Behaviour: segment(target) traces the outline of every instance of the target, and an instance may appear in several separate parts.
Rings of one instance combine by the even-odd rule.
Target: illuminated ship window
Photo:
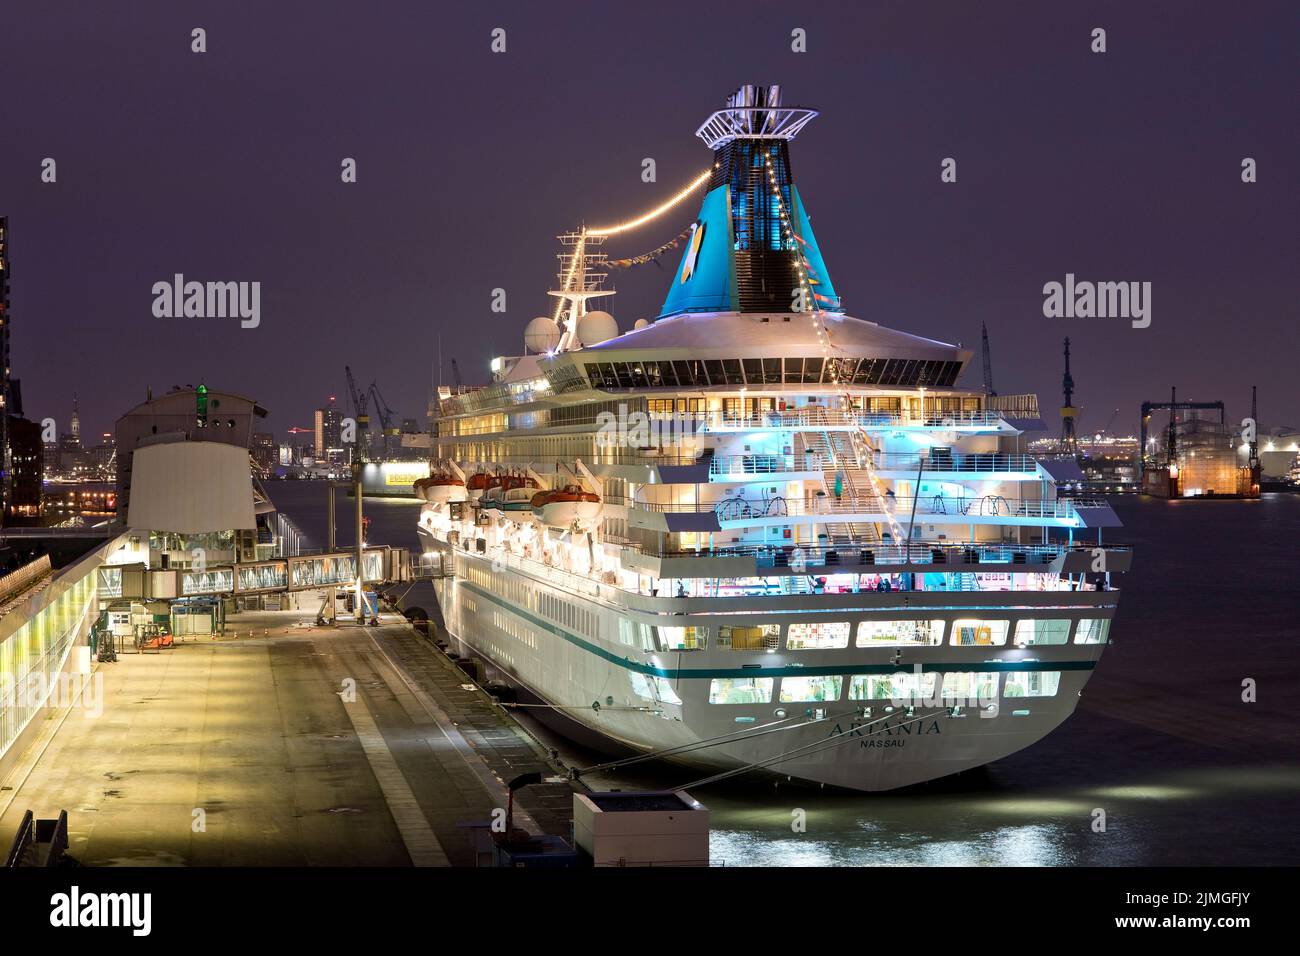
[[[779,646],[780,624],[770,624],[768,625],[720,626],[717,644],[719,648],[737,650],[775,650]]]
[[[977,706],[996,700],[998,688],[998,674],[989,672],[950,672],[943,675],[942,692],[942,699],[945,705]]]
[[[899,706],[906,706],[927,699],[933,700],[938,677],[936,673],[918,674],[914,672],[901,671],[891,675],[856,675],[851,678],[849,696],[850,700],[889,700]]]
[[[1034,672],[1020,672],[1008,673],[1005,678],[1003,693],[1004,698],[1041,697],[1055,696],[1058,692],[1061,673],[1057,671],[1036,671]]]
[[[787,637],[787,649],[794,650],[837,649],[848,647],[850,625],[846,622],[796,622],[789,625]]]
[[[841,693],[843,678],[839,676],[825,676],[793,677],[783,677],[780,693],[780,702],[809,702],[838,701]]]
[[[1074,640],[1075,644],[1092,644],[1105,643],[1110,623],[1109,619],[1080,619]]]
[[[660,650],[697,650],[702,649],[707,645],[708,627],[686,626],[684,627],[660,627],[656,628]]]
[[[765,704],[771,702],[774,684],[774,678],[720,678],[711,680],[709,694],[709,704]]]
[[[964,619],[953,622],[951,644],[955,646],[979,646],[983,645],[1000,646],[1006,643],[1009,626],[1009,621]]]
[[[860,648],[881,645],[905,644],[938,645],[942,643],[945,622],[941,620],[914,620],[876,621],[861,621],[857,628],[856,646]]]
[[[921,385],[944,387],[953,385],[960,370],[959,362],[888,359],[845,359],[837,362],[835,375],[829,374],[830,365],[819,358],[749,358],[714,360],[680,360],[669,362],[588,362],[585,368],[592,387],[597,389],[702,387],[777,384],[824,384],[834,379],[859,385],[881,385],[916,388]]]
[[[1026,646],[1044,644],[1066,644],[1068,640],[1071,622],[1067,619],[1038,619],[1034,620],[1022,620],[1017,623],[1013,642],[1020,646]]]

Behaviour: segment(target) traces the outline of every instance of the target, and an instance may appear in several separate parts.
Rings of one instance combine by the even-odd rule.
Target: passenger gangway
[[[112,599],[160,600],[227,595],[242,596],[318,590],[331,587],[347,588],[357,581],[356,550],[348,550],[205,567],[153,568],[140,564],[107,564],[98,569],[99,596]],[[363,549],[362,578],[365,585],[409,583],[414,580],[408,549],[384,546]]]

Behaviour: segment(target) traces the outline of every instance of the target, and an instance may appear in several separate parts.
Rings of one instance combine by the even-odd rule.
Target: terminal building
[[[277,512],[254,475],[249,445],[266,412],[252,399],[199,386],[148,399],[119,418],[115,431],[119,465],[116,490],[102,489],[120,501],[116,526],[76,531],[76,547],[51,560],[51,541],[42,542],[40,556],[0,577],[0,767],[21,750],[64,675],[88,673],[91,651],[109,642],[119,651],[161,650],[175,635],[215,633],[232,613],[245,609],[275,609],[285,594],[305,592],[317,595],[363,583],[410,581],[409,558],[403,549],[365,548],[360,559],[355,551],[301,554],[301,539],[291,521]]]

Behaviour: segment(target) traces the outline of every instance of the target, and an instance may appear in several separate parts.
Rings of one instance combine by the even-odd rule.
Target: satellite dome
[[[642,330],[650,325],[649,320],[642,318],[636,320],[634,324],[634,330]]]
[[[561,338],[561,332],[558,326],[551,318],[544,316],[539,316],[529,321],[524,330],[524,341],[526,349],[535,353],[549,352],[558,346]]]
[[[583,346],[591,346],[599,344],[615,337],[619,334],[617,323],[613,316],[606,311],[594,310],[579,318],[577,331],[579,339]]]

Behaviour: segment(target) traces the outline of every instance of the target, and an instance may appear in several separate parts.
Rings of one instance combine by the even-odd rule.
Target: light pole
[[[336,481],[331,475],[327,480],[327,530],[326,555],[334,552],[336,548]],[[318,617],[317,625],[324,625],[327,621],[331,624],[337,624],[336,616],[337,600],[336,588],[332,585],[326,588],[327,595],[326,600],[329,611],[327,620],[323,607],[321,613]]]
[[[363,474],[365,441],[368,424],[368,417],[360,414],[357,421],[355,451],[352,467],[354,491],[356,501],[355,518],[356,548],[356,622],[360,625],[366,624],[366,612],[364,598],[364,572],[363,561],[364,553],[363,530]]]

